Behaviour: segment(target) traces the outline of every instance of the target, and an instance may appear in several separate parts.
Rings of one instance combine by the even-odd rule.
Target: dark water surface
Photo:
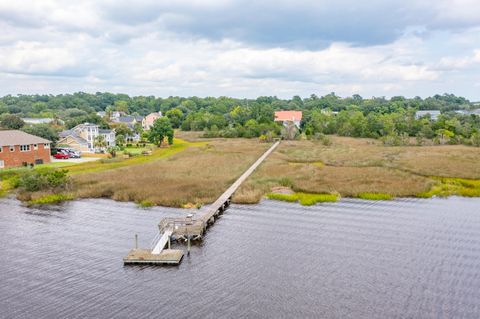
[[[134,233],[140,234],[140,246],[148,246],[155,234],[157,221],[166,216],[184,215],[185,211],[162,208],[142,210],[131,204],[102,200],[75,201],[49,210],[28,209],[12,199],[0,199],[0,317],[7,318],[257,318],[480,318],[480,199],[451,198],[426,200],[412,199],[378,202],[343,200],[339,203],[304,207],[295,204],[267,201],[251,206],[233,205],[209,231],[201,246],[196,246],[179,267],[123,266],[122,258],[133,245]]]

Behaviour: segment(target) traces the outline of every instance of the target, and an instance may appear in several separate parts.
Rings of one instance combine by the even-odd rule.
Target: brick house
[[[0,169],[25,165],[49,163],[51,159],[50,154],[50,141],[40,137],[25,133],[26,132],[15,130],[0,130]]]

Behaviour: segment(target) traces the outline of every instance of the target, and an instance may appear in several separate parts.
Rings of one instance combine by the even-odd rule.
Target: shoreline
[[[376,140],[331,136],[332,143],[325,145],[319,141],[283,141],[241,186],[233,196],[233,202],[241,204],[255,204],[266,197],[312,205],[319,202],[334,201],[341,197],[374,200],[384,200],[409,197],[415,198],[444,197],[454,195],[469,197],[480,197],[480,149],[463,146],[420,146],[385,147]],[[143,207],[157,206],[172,207],[199,207],[214,201],[268,148],[269,143],[260,143],[255,139],[221,139],[182,140],[176,147],[156,150],[153,157],[139,158],[112,163],[79,164],[68,173],[73,183],[66,191],[47,191],[29,194],[23,191],[21,198],[32,204],[54,202],[83,198],[108,198],[122,202],[134,202]],[[278,187],[291,189],[289,194],[273,195]],[[11,176],[3,175],[6,180]]]

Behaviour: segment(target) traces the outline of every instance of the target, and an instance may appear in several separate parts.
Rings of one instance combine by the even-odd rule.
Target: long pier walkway
[[[124,259],[124,264],[134,264],[143,263],[162,264],[166,263],[173,264],[179,264],[184,254],[181,250],[170,250],[170,240],[178,240],[185,239],[190,247],[190,240],[197,240],[201,239],[206,231],[208,226],[212,225],[221,214],[227,209],[230,204],[232,196],[241,185],[266,158],[273,152],[280,142],[278,140],[230,186],[216,201],[204,209],[201,210],[198,218],[192,214],[182,218],[165,218],[161,220],[158,226],[160,231],[155,238],[150,251],[145,249],[133,248]],[[163,248],[168,244],[168,249]],[[163,254],[166,258],[160,258]]]

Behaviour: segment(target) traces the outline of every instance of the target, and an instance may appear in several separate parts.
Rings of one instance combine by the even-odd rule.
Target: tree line
[[[137,96],[131,97],[125,94],[99,93],[92,94],[79,92],[74,94],[52,95],[8,95],[0,98],[0,125],[5,126],[12,122],[13,117],[48,117],[56,119],[61,126],[69,128],[84,122],[96,123],[105,128],[109,127],[108,121],[95,113],[100,112],[122,111],[128,114],[144,116],[152,112],[162,112],[169,120],[173,128],[177,128],[188,131],[205,131],[205,136],[216,137],[268,137],[281,135],[285,129],[281,124],[273,122],[275,110],[303,110],[303,118],[298,135],[303,134],[309,138],[320,138],[326,134],[337,134],[343,136],[381,138],[388,144],[398,145],[410,137],[416,137],[420,143],[423,139],[431,139],[438,143],[461,143],[479,145],[480,120],[478,116],[461,114],[455,111],[475,109],[475,104],[464,98],[449,94],[437,95],[423,99],[419,97],[409,98],[398,96],[388,99],[384,97],[363,98],[359,95],[343,98],[333,93],[322,96],[312,95],[306,98],[295,96],[290,99],[281,99],[274,96],[251,99],[238,99],[226,97],[177,97],[159,98],[152,96]],[[427,116],[419,118],[414,115],[417,110],[438,110],[442,113],[436,121]]]

